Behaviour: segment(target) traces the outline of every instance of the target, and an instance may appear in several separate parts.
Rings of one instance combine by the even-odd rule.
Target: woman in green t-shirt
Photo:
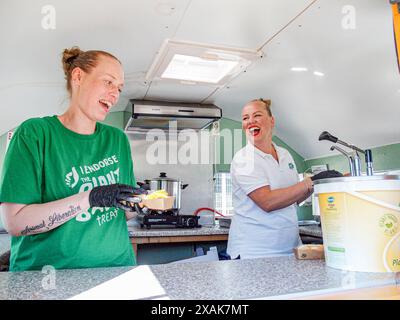
[[[135,265],[135,259],[129,239],[126,220],[134,215],[129,206],[120,203],[133,195],[146,192],[133,187],[136,183],[134,175],[129,141],[122,130],[101,123],[106,117],[110,110],[117,102],[124,83],[124,75],[121,63],[115,56],[103,51],[82,51],[77,46],[63,51],[62,62],[71,103],[64,114],[26,120],[18,127],[10,144],[4,163],[0,186],[0,199],[3,209],[3,218],[6,229],[12,236],[11,245],[10,270],[16,271],[40,269],[44,266],[50,265],[57,269]]]

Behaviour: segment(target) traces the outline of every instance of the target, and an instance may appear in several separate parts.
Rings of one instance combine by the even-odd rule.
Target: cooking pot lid
[[[150,180],[161,181],[167,181],[178,182],[179,180],[167,177],[166,173],[165,172],[161,172],[159,177],[157,177]]]

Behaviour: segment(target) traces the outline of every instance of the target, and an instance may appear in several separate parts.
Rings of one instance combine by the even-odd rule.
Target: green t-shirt
[[[61,199],[82,192],[90,190],[97,186],[118,183],[136,185],[128,137],[119,129],[97,122],[95,134],[85,135],[78,134],[63,126],[56,116],[30,119],[22,123],[15,133],[11,141],[5,158],[0,186],[0,202],[7,202],[23,204],[39,204]],[[37,270],[46,265],[52,265],[55,269],[136,265],[132,247],[130,243],[124,211],[116,208],[92,208],[50,231],[35,235],[12,237],[11,244],[10,271]]]

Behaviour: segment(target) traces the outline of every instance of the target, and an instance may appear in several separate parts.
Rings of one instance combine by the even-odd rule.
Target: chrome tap
[[[336,146],[331,146],[330,151],[336,150],[338,151],[347,157],[349,164],[350,172],[351,176],[355,176],[356,174],[355,175],[354,159],[352,155],[341,148]]]
[[[354,162],[354,175],[357,176],[361,176],[361,161],[357,151],[357,149],[354,153],[353,164]]]
[[[329,150],[336,150],[345,155],[349,162],[350,172],[352,176],[361,176],[361,161],[359,156],[359,152],[365,155],[366,168],[366,172],[368,176],[373,175],[372,158],[372,153],[370,149],[364,150],[340,140],[326,131],[324,131],[319,135],[319,140],[327,140],[336,143],[340,144],[353,150],[354,151],[354,155],[351,154],[336,146],[332,146]]]

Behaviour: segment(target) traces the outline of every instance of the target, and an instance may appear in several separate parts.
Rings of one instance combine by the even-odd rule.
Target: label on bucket
[[[379,190],[381,191],[353,192],[330,192],[318,194],[325,253],[327,266],[353,271],[376,272],[400,272],[400,190]]]
[[[320,195],[320,205],[321,215],[324,211],[323,224],[322,224],[324,240],[326,261],[329,266],[340,268],[341,266],[346,264],[346,257],[345,242],[346,244],[344,225],[345,227],[345,222],[343,212],[343,203],[344,199],[343,194],[330,194],[328,195]],[[324,205],[321,207],[321,202]]]

